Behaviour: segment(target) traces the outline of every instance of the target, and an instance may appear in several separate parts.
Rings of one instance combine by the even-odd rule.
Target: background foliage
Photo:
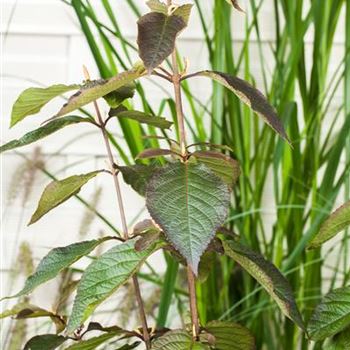
[[[223,1],[214,1],[211,13],[203,12],[201,1],[195,0],[195,10],[199,13],[211,69],[229,72],[243,77],[254,84],[256,79],[251,72],[252,61],[259,60],[264,92],[278,111],[293,145],[293,150],[253,117],[250,111],[222,87],[214,83],[210,101],[202,101],[196,93],[196,82],[185,83],[188,127],[193,142],[204,142],[209,137],[213,143],[226,144],[234,150],[233,155],[244,165],[228,220],[233,230],[241,235],[247,244],[273,262],[286,273],[297,295],[298,303],[306,319],[310,317],[311,311],[319,302],[322,294],[331,288],[348,284],[350,276],[349,265],[349,237],[347,233],[337,242],[325,248],[321,256],[320,250],[306,252],[305,248],[331,210],[337,197],[342,196],[349,200],[350,129],[350,1],[338,0],[326,2],[322,0],[306,1],[274,0],[276,34],[271,46],[273,61],[267,64],[260,37],[260,24],[268,19],[261,16],[260,10],[265,0],[246,1],[246,33],[242,45],[232,45],[232,8]],[[272,302],[250,277],[242,273],[239,267],[223,257],[214,262],[206,280],[197,284],[200,316],[203,323],[213,319],[234,320],[246,325],[257,337],[258,348],[264,346],[268,349],[306,349],[311,348],[298,329],[282,317]],[[133,44],[125,40],[119,25],[119,15],[112,12],[110,0],[101,0],[108,18],[107,22],[97,17],[93,1],[67,1],[77,16],[102,77],[107,78],[130,66],[130,57],[135,55]],[[115,148],[125,163],[132,163],[134,157],[146,147],[158,145],[158,140],[150,139],[140,142],[141,135],[156,134],[153,128],[142,129],[138,124],[125,120],[120,120],[128,151],[119,146],[118,139],[114,139]],[[166,256],[167,270],[163,280],[153,282],[165,284],[156,318],[159,326],[166,324],[169,305],[181,299],[181,280],[177,277],[178,263]],[[345,54],[334,76],[328,75],[335,31],[342,11],[347,11]],[[165,109],[176,120],[174,102],[166,97],[157,108],[147,103],[147,90],[138,83],[137,92],[145,111],[157,114]],[[276,213],[273,224],[267,226],[264,214],[266,191],[272,191]],[[335,112],[329,108],[337,89],[344,89],[344,101]],[[140,14],[137,1],[126,0],[137,18]],[[252,55],[251,38],[254,34],[258,44],[258,56]],[[311,52],[306,49],[309,32],[314,31]],[[122,51],[116,50],[113,42],[117,38]],[[144,277],[151,281],[156,278],[151,274]],[[331,254],[338,258],[330,260]]]

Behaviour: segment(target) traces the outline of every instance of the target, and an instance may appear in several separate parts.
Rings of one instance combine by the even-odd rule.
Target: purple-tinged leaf
[[[143,165],[135,164],[137,165],[125,166],[121,166],[117,168],[122,173],[124,181],[128,184],[138,193],[142,196],[145,196],[146,186],[151,176],[160,168],[153,165]]]
[[[239,99],[246,104],[256,113],[263,118],[264,121],[276,132],[290,144],[289,140],[282,123],[278,116],[276,111],[269,103],[264,95],[258,90],[247,82],[237,77],[235,77],[225,73],[214,71],[210,71],[206,70],[193,74],[193,76],[202,76],[210,78],[221,84],[236,94]]]
[[[244,13],[244,11],[240,6],[238,0],[225,0],[230,4],[237,10]]]
[[[137,41],[139,48],[139,54],[149,74],[164,61],[174,50],[176,37],[186,26],[186,22],[182,17],[173,15],[169,16],[159,12],[151,12],[141,17],[138,22],[138,36]]]
[[[275,301],[285,315],[297,324],[301,329],[305,330],[304,324],[293,295],[293,292],[288,281],[276,267],[262,256],[256,252],[236,241],[231,240],[229,241],[223,241],[223,245],[226,255],[230,257],[242,266],[252,277],[256,279]]]
[[[150,180],[146,192],[146,205],[153,219],[161,228],[174,247],[186,259],[196,275],[200,258],[215,235],[217,228],[222,225],[226,217],[230,201],[230,191],[227,185],[207,167],[203,164],[175,162],[165,166],[155,173]]]

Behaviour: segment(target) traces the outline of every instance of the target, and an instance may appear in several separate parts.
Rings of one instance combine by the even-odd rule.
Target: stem
[[[172,54],[172,59],[173,73],[172,80],[174,88],[177,119],[179,128],[180,144],[182,155],[185,156],[186,154],[186,135],[184,121],[184,117],[182,105],[181,88],[180,81],[181,83],[181,76],[179,73],[176,55],[176,48]]]
[[[111,147],[105,125],[100,110],[96,101],[93,102],[97,117],[97,121],[101,130],[106,148],[114,182],[114,184],[117,196],[118,204],[123,231],[124,239],[128,240],[129,237],[124,206],[122,196],[121,190],[118,177],[118,173],[116,171],[116,163],[113,156],[112,152]],[[150,341],[150,336],[142,298],[138,281],[137,276],[134,274],[132,278],[141,321],[144,341],[146,345],[146,349],[148,350],[151,348]],[[85,66],[84,69],[84,75],[86,80],[90,80],[90,76]]]
[[[176,47],[172,54],[172,65],[173,71],[172,80],[174,88],[177,118],[179,129],[180,144],[182,156],[186,156],[187,152],[186,145],[186,134],[185,129],[183,108],[182,104],[181,89],[181,80],[182,76],[179,72],[177,61],[176,52]],[[193,338],[196,339],[198,338],[200,328],[198,315],[195,282],[195,277],[192,270],[190,266],[187,266],[188,285],[190,297],[190,306],[192,325],[192,330]],[[172,5],[172,0],[167,0],[168,7]]]
[[[197,302],[195,284],[195,277],[192,270],[190,266],[187,266],[187,271],[188,285],[190,297],[190,307],[192,323],[192,328],[193,338],[196,339],[198,338],[200,328],[199,326],[199,322],[197,306]]]

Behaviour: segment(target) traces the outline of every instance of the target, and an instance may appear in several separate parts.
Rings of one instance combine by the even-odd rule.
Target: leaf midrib
[[[165,17],[164,26],[163,26],[161,34],[160,39],[158,42],[157,48],[155,52],[156,52],[153,56],[151,63],[151,66],[153,70],[154,62],[156,61],[156,57],[159,55],[160,47],[163,45],[161,45],[164,39],[165,34],[165,30],[167,25],[170,18],[170,16],[164,15]]]
[[[191,260],[193,264],[193,255],[192,246],[191,233],[191,228],[189,216],[189,205],[188,201],[189,197],[189,192],[188,169],[188,162],[184,163],[185,171],[185,192],[186,206],[185,204],[186,212],[187,222],[189,238],[189,242],[191,255]]]

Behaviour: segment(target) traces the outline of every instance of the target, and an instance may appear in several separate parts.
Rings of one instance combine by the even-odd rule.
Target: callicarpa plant
[[[288,281],[273,264],[241,242],[239,237],[224,227],[231,200],[232,190],[240,173],[238,161],[228,156],[234,152],[226,146],[207,143],[188,144],[183,111],[181,83],[188,79],[209,78],[231,91],[248,106],[288,143],[290,142],[274,109],[257,89],[241,79],[223,72],[207,70],[189,73],[186,67],[182,72],[176,54],[176,38],[188,25],[192,4],[176,5],[169,1],[149,0],[147,4],[151,11],[139,19],[137,43],[141,60],[130,69],[109,79],[91,80],[88,71],[84,68],[85,81],[81,84],[65,85],[60,84],[45,88],[30,88],[21,93],[12,109],[11,128],[29,115],[37,114],[46,103],[66,92],[76,90],[59,111],[39,128],[1,146],[1,152],[28,145],[68,126],[84,123],[100,130],[108,158],[109,168],[95,170],[52,182],[45,188],[29,224],[32,225],[53,209],[77,194],[84,185],[98,176],[111,176],[115,188],[123,231],[121,235],[108,236],[52,249],[42,260],[36,270],[26,281],[22,290],[9,298],[18,298],[27,295],[40,285],[54,278],[62,271],[106,241],[115,242],[112,247],[92,262],[83,273],[78,285],[70,317],[21,302],[1,315],[22,318],[47,316],[56,324],[57,334],[39,334],[26,342],[25,349],[93,349],[113,343],[113,349],[162,349],[177,350],[188,349],[249,350],[255,348],[254,336],[244,327],[236,323],[213,320],[206,324],[200,324],[198,315],[195,282],[207,267],[208,255],[221,254],[233,260],[258,281],[279,307],[282,313],[307,333]],[[191,321],[184,329],[153,328],[148,324],[138,280],[137,273],[150,255],[161,249],[165,250],[186,267]],[[113,118],[133,120],[162,130],[171,147],[145,149],[137,158],[137,164],[128,166],[117,164],[112,151],[108,122]],[[136,80],[147,76],[162,79],[173,86],[177,116],[176,129],[178,140],[169,139],[166,132],[173,124],[162,117],[128,109],[127,99],[133,97]],[[132,280],[141,326],[135,330],[122,329],[118,325],[107,326],[94,322],[86,323],[96,308],[130,279]],[[140,222],[130,232],[127,226],[120,184],[120,176],[137,192],[144,197],[151,219]],[[94,105],[96,118],[79,116],[69,114],[91,103]],[[104,118],[96,101],[100,98],[105,99],[110,107],[108,117]],[[172,69],[166,69],[161,65],[170,55]],[[147,162],[151,158],[163,157],[159,164]],[[236,9],[241,10],[236,1],[229,1]],[[100,332],[99,336],[89,337],[89,332]]]

